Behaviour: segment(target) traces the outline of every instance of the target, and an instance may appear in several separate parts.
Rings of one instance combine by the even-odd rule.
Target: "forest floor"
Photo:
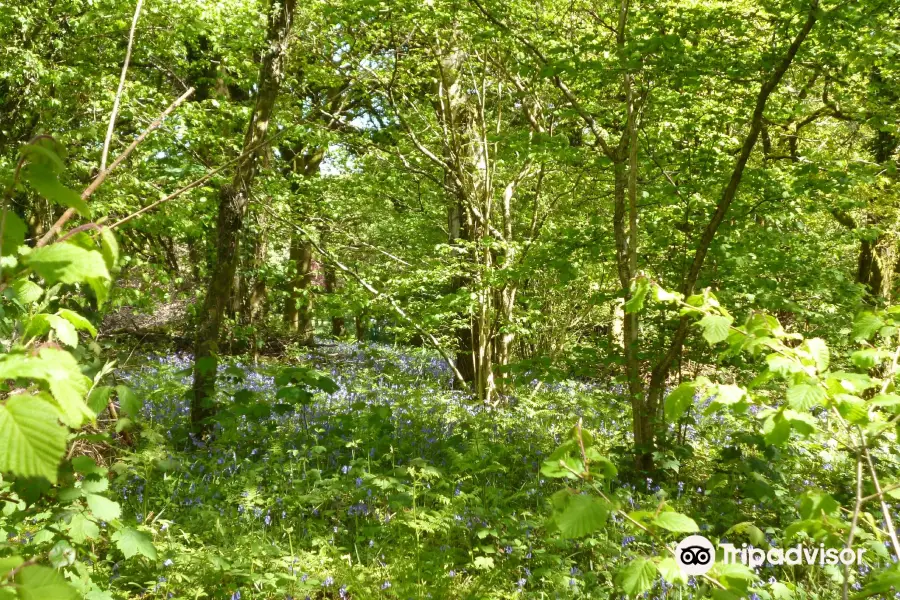
[[[593,384],[570,382],[541,386],[527,398],[512,398],[500,409],[475,405],[463,393],[453,390],[446,366],[428,352],[342,343],[297,358],[290,364],[230,365],[220,373],[229,403],[220,417],[235,427],[217,428],[211,442],[194,439],[187,427],[190,356],[175,354],[150,356],[139,366],[118,373],[144,398],[144,443],[128,460],[134,468],[113,485],[126,517],[148,525],[155,533],[160,560],[118,565],[110,575],[115,587],[143,588],[152,597],[192,597],[202,589],[209,597],[272,598],[514,597],[531,590],[568,595],[602,586],[616,566],[590,564],[598,549],[536,534],[545,527],[547,498],[561,487],[540,475],[541,463],[580,418],[589,429],[603,433],[605,447],[626,443],[624,405],[610,403],[611,393]],[[276,407],[277,374],[299,363],[314,365],[338,385],[288,409]],[[604,555],[628,542],[627,532],[617,523]]]
[[[175,353],[147,356],[118,373],[144,400],[142,426],[133,452],[124,457],[110,496],[123,506],[123,520],[138,523],[154,537],[158,558],[117,562],[109,573],[111,587],[150,598],[300,599],[307,598],[618,598],[613,581],[633,551],[658,555],[661,546],[616,516],[595,536],[578,541],[563,539],[548,522],[553,497],[566,483],[541,475],[542,464],[580,419],[620,470],[607,491],[625,511],[656,511],[664,499],[671,507],[690,509],[701,529],[723,534],[735,522],[778,523],[784,513],[783,502],[810,483],[802,473],[791,480],[781,479],[777,466],[737,455],[733,463],[704,460],[704,449],[733,442],[719,418],[700,419],[685,432],[698,450],[695,457],[662,457],[662,481],[636,477],[628,469],[628,408],[617,387],[576,381],[518,387],[519,394],[497,407],[481,406],[453,387],[449,372],[438,358],[425,351],[372,344],[337,343],[278,362],[222,365],[220,375],[223,404],[211,437],[200,440],[188,433],[191,356]],[[653,598],[691,598],[690,589],[671,588],[658,575],[651,594]],[[759,501],[739,501],[738,486]]]

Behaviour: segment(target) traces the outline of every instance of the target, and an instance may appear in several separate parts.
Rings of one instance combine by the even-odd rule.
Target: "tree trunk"
[[[259,330],[265,322],[265,302],[267,294],[264,269],[266,262],[268,248],[265,215],[261,212],[257,212],[257,235],[254,245],[252,266],[254,275],[253,284],[249,285],[249,289],[245,304],[243,308],[244,320],[250,327],[251,331],[250,335],[251,351],[254,362],[258,361],[260,347],[259,338]]]
[[[296,334],[298,341],[301,345],[308,346],[313,345],[312,312],[313,308],[311,283],[314,275],[312,269],[313,247],[310,241],[305,239],[299,234],[294,234],[291,242],[289,259],[292,270],[292,274],[289,284],[289,294],[286,307],[285,318],[287,328],[291,333]]]
[[[191,405],[191,422],[195,433],[202,433],[208,426],[208,419],[215,414],[214,404],[218,361],[218,348],[223,318],[232,295],[232,285],[238,261],[238,247],[250,191],[257,172],[259,159],[265,151],[263,147],[283,75],[283,69],[296,0],[286,0],[272,5],[267,31],[267,48],[260,68],[257,99],[244,139],[242,157],[237,163],[233,181],[220,189],[217,226],[216,262],[213,268],[203,308],[200,314],[195,338],[193,395]]]
[[[812,0],[805,23],[793,40],[786,53],[761,87],[749,125],[749,130],[745,138],[728,182],[723,191],[715,211],[701,237],[696,249],[692,262],[679,291],[687,297],[693,293],[710,247],[716,233],[737,193],[747,163],[760,135],[763,123],[764,114],[769,96],[779,84],[817,20],[819,11],[818,0]],[[658,361],[651,372],[647,393],[647,410],[656,415],[662,411],[664,393],[670,369],[680,355],[689,331],[690,320],[686,317],[681,317],[666,352]]]
[[[363,310],[355,316],[355,330],[356,340],[359,342],[365,342],[367,338],[369,329],[369,319],[367,311]]]
[[[336,294],[339,286],[339,280],[334,266],[330,262],[324,266],[324,272],[325,292],[332,295]],[[336,338],[343,337],[345,325],[343,316],[337,315],[332,315],[331,319],[332,327],[332,336]]]

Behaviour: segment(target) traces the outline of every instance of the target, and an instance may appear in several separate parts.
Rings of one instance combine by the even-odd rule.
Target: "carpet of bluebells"
[[[605,382],[562,382],[521,386],[499,406],[481,406],[453,387],[449,369],[430,352],[381,345],[337,343],[275,364],[233,364],[220,366],[221,416],[209,438],[196,439],[188,431],[191,356],[180,354],[156,355],[118,373],[143,399],[143,416],[134,451],[125,457],[112,496],[123,505],[124,515],[153,536],[159,559],[123,561],[110,565],[110,587],[144,598],[291,599],[322,598],[616,598],[614,576],[634,553],[657,554],[657,543],[616,518],[601,533],[580,541],[564,540],[547,526],[548,498],[564,484],[541,476],[540,465],[581,418],[612,458],[623,457],[630,442],[628,410],[619,387]],[[626,510],[653,510],[663,498],[690,513],[704,529],[719,533],[741,521],[778,524],[787,503],[811,482],[787,476],[774,464],[742,458],[714,463],[694,454],[658,457],[670,476],[662,486],[650,479],[631,479],[624,468],[609,489]],[[278,371],[296,365],[312,366],[336,384],[287,410],[268,410],[279,401]],[[734,429],[712,418],[674,433],[694,441],[693,448],[729,445]],[[647,598],[691,598],[691,587],[673,590],[660,578]],[[744,500],[741,495],[759,474],[771,488],[770,499]],[[766,567],[757,571],[763,582],[779,573]],[[814,459],[797,455],[783,458],[795,465]],[[824,486],[830,471],[817,469]]]

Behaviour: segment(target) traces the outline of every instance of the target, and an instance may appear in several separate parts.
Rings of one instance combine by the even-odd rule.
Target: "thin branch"
[[[370,284],[357,273],[342,263],[332,254],[321,247],[303,227],[294,223],[288,223],[303,234],[319,253],[336,267],[352,277],[364,288],[376,298],[384,298],[398,315],[412,326],[421,335],[426,338],[442,357],[451,369],[458,381],[465,385],[465,379],[453,360],[434,335],[423,328],[406,313],[398,304],[394,298],[380,291]],[[283,222],[285,221],[267,206],[259,205],[275,218]]]
[[[288,130],[284,129],[275,135],[262,141],[258,144],[251,147],[230,161],[208,172],[204,175],[163,198],[123,218],[109,226],[109,229],[113,229],[157,207],[178,197],[184,193],[199,186],[216,175],[244,158],[248,155],[256,151],[259,147],[269,144]]]
[[[120,104],[132,51],[136,28],[143,1],[144,0],[138,0],[134,14],[129,35],[129,39],[125,58],[120,77],[119,86],[114,101],[113,108],[111,113],[106,136],[102,152],[100,168],[101,172],[106,170],[106,162]]]
[[[82,200],[87,200],[99,187],[111,172],[117,168],[147,136],[160,126],[164,119],[195,92],[193,86],[176,100],[127,147],[106,170],[102,170],[85,190],[81,194]],[[43,247],[59,232],[65,224],[75,213],[75,209],[69,208],[51,227],[43,237],[37,242],[36,247]]]

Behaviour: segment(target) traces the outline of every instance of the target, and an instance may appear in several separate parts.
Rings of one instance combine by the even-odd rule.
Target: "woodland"
[[[266,599],[462,599],[835,600],[900,598],[900,303],[900,0],[0,0],[0,600]],[[862,557],[854,564],[747,564],[716,557],[704,573],[688,573],[679,541],[700,534],[716,547],[847,549]]]

